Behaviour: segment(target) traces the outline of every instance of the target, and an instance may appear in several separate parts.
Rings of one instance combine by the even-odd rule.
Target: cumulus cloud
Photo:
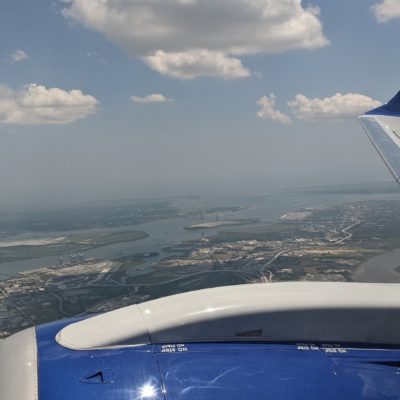
[[[161,94],[153,94],[146,96],[142,97],[138,96],[132,96],[131,99],[134,103],[144,104],[161,103],[169,103],[175,101],[172,99],[168,98],[165,96]]]
[[[148,0],[144,1],[108,0],[63,0],[64,5],[62,12],[66,18],[76,21],[86,27],[102,33],[111,41],[121,47],[131,56],[141,58],[156,71],[175,78],[191,79],[199,76],[208,75],[229,78],[242,78],[250,75],[249,71],[241,65],[240,56],[254,54],[278,53],[293,49],[315,49],[327,45],[328,41],[324,35],[319,17],[319,8],[310,6],[304,7],[301,0]]]
[[[288,102],[288,104],[294,114],[300,119],[306,120],[329,119],[343,119],[357,116],[369,110],[380,106],[381,102],[364,95],[352,93],[344,94],[338,93],[331,97],[322,99],[317,98],[311,99],[302,94],[296,95],[294,99]]]
[[[257,113],[258,118],[269,119],[278,122],[282,123],[287,124],[292,122],[291,118],[286,114],[276,109],[276,97],[273,93],[268,96],[264,96],[257,101],[257,105],[259,105],[260,109]]]
[[[67,91],[57,88],[51,88],[47,89],[44,85],[31,84],[18,91],[16,91],[4,85],[0,85],[0,123],[15,124],[66,124],[87,116],[97,111],[98,107],[98,101],[92,96],[83,94],[80,90],[75,90]]]
[[[29,57],[28,56],[23,50],[19,49],[17,49],[10,57],[10,61],[13,62],[20,62],[25,60]]]
[[[400,18],[400,0],[383,0],[383,1],[372,6],[372,9],[378,21],[382,23],[387,22],[391,20],[396,18]]]
[[[234,79],[248,77],[251,75],[250,71],[243,66],[240,59],[226,56],[222,53],[213,51],[203,50],[196,50],[178,53],[167,53],[161,50],[152,55],[144,58],[145,63],[160,74],[179,79],[191,79],[203,76],[219,77],[226,79]]]

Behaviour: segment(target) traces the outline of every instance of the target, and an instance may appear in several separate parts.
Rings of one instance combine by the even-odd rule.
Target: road
[[[259,273],[263,280],[266,279],[270,283],[272,283],[273,275],[273,273],[268,269],[267,268],[271,266],[280,256],[290,251],[297,250],[298,250],[298,246],[294,246],[292,247],[288,247],[283,250],[282,250],[277,253],[265,264],[260,268]],[[268,272],[268,276],[267,278],[267,274]]]
[[[353,234],[348,231],[356,226],[360,225],[363,221],[358,221],[350,225],[343,229],[342,228],[342,232],[345,236],[345,237],[333,243],[336,244],[340,244],[346,241],[351,239],[353,236]]]

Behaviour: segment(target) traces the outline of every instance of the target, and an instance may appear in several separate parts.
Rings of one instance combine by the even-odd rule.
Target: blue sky
[[[114,1],[86,0],[50,1],[3,0],[0,9],[0,179],[4,202],[45,202],[128,196],[148,196],[213,193],[262,193],[286,187],[376,181],[390,178],[371,148],[355,117],[373,106],[386,101],[400,89],[398,38],[400,34],[400,0],[351,0],[347,2],[315,0],[305,3],[298,0],[151,0]]]

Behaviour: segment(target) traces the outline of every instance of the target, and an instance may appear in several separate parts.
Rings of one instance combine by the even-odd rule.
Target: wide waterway
[[[308,207],[322,207],[346,202],[392,198],[400,200],[400,195],[390,195],[386,194],[374,195],[344,194],[302,193],[289,192],[254,196],[232,197],[219,197],[183,198],[174,202],[173,205],[179,208],[187,208],[192,209],[231,206],[244,207],[236,212],[217,213],[220,220],[226,220],[234,218],[253,219],[260,219],[261,223],[277,221],[279,217],[286,213]],[[184,241],[200,238],[204,235],[211,236],[222,230],[230,228],[220,227],[203,231],[188,231],[183,227],[210,221],[215,221],[216,215],[213,215],[206,215],[204,221],[199,217],[183,217],[161,220],[123,228],[116,230],[136,230],[145,232],[150,236],[144,239],[132,242],[120,243],[98,248],[85,252],[85,257],[111,260],[139,253],[159,253],[159,257],[148,259],[143,267],[149,268],[160,259],[169,255],[163,249],[168,246],[180,243]],[[13,276],[20,272],[58,264],[58,256],[52,256],[0,264],[0,280]],[[78,232],[50,232],[41,238],[58,237]],[[38,239],[38,235],[25,234],[13,239],[17,240]],[[60,254],[67,260],[70,254]]]
[[[361,265],[353,276],[353,279],[358,282],[385,283],[400,283],[400,249],[389,252],[373,257]]]

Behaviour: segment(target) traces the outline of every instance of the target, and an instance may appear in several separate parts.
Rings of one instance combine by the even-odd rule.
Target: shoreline
[[[373,257],[362,263],[351,276],[355,282],[382,283],[400,283],[400,249],[395,249]]]
[[[202,223],[184,227],[185,230],[190,231],[208,230],[213,229],[225,227],[239,226],[246,225],[256,224],[260,223],[260,219],[254,219],[256,218],[252,219],[233,219],[221,221],[210,222]]]

